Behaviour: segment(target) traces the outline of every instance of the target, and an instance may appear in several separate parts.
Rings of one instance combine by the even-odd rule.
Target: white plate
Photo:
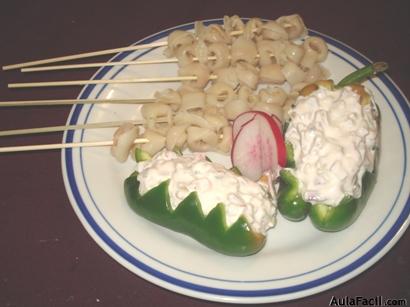
[[[288,222],[279,216],[276,228],[269,231],[267,244],[261,252],[250,257],[240,258],[224,256],[206,248],[190,238],[153,224],[136,215],[127,205],[123,192],[123,180],[134,170],[135,164],[132,160],[120,165],[110,156],[108,148],[67,149],[62,152],[62,167],[67,193],[74,209],[87,231],[104,250],[122,265],[141,277],[153,283],[181,294],[214,301],[241,303],[261,303],[283,301],[306,296],[326,290],[350,279],[366,269],[383,256],[403,234],[409,224],[410,203],[409,198],[410,181],[409,174],[409,143],[410,139],[409,122],[410,111],[408,101],[389,77],[383,75],[365,84],[373,93],[382,113],[382,147],[378,182],[368,204],[357,221],[346,230],[336,233],[325,233],[315,230],[308,219],[299,223]],[[331,71],[333,79],[339,80],[347,74],[370,62],[364,56],[339,41],[311,30],[309,34],[323,37],[330,46],[330,54],[324,65]],[[105,104],[101,105],[78,105],[73,107],[67,123],[73,124],[138,118],[137,106],[127,105],[117,106]],[[128,84],[130,85],[86,86],[79,98],[139,98],[151,97],[156,90],[168,88],[177,84]],[[161,65],[152,65],[104,68],[95,75],[95,79],[159,76],[172,76],[176,74],[176,64]],[[100,129],[65,133],[64,142],[100,140],[111,139],[113,129]],[[162,57],[162,48],[119,54],[114,60],[146,59]],[[137,44],[163,40],[174,29],[193,29],[193,24],[188,24],[165,30],[142,40]],[[221,20],[212,20],[208,22],[221,22]]]

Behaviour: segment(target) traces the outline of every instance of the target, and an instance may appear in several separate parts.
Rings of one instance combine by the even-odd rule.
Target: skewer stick
[[[110,66],[116,66],[137,65],[154,64],[175,63],[179,62],[177,58],[167,58],[163,59],[141,60],[132,61],[116,62],[101,62],[81,64],[62,65],[46,66],[36,67],[22,68],[20,72],[34,72],[43,71],[64,70],[75,69],[88,68],[92,68]]]
[[[40,87],[68,86],[82,85],[95,84],[113,84],[136,83],[145,83],[168,82],[193,81],[197,80],[197,76],[178,76],[174,77],[160,77],[146,78],[122,79],[118,79],[88,80],[60,81],[44,82],[18,83],[12,83],[8,84],[8,88],[17,88]],[[209,79],[212,80],[218,77],[215,75],[211,75]]]
[[[98,51],[77,54],[52,58],[41,60],[31,61],[17,64],[7,65],[2,67],[3,70],[8,70],[39,65],[58,62],[66,61],[84,58],[110,54],[128,51],[132,51],[159,47],[166,46],[168,42],[158,42],[154,43],[137,45],[119,48],[109,49]]]
[[[112,104],[143,104],[152,103],[156,100],[152,98],[147,98],[145,99],[68,99],[46,100],[36,100],[14,101],[6,101],[0,102],[0,107],[13,107],[36,106],[42,106],[63,105],[86,104],[103,104],[107,103]]]
[[[115,62],[101,62],[82,64],[60,65],[48,66],[36,67],[22,68],[20,72],[33,72],[46,71],[65,70],[76,69],[89,68],[93,68],[109,66],[119,66],[134,65],[157,64],[178,63],[178,58],[166,58],[164,59],[140,60],[133,61]],[[216,56],[209,56],[207,60],[217,60]],[[191,59],[194,61],[198,61],[199,60],[195,57]]]
[[[0,153],[16,152],[31,151],[49,150],[56,149],[76,148],[85,147],[113,146],[113,140],[108,141],[99,141],[89,142],[67,143],[48,144],[34,145],[15,146],[5,147],[0,147]],[[139,138],[134,141],[135,144],[141,144],[149,142],[149,140],[144,138]]]
[[[139,120],[127,120],[123,121],[117,121],[94,123],[90,123],[71,125],[64,125],[44,127],[10,130],[0,131],[0,136],[6,136],[19,135],[30,134],[45,133],[81,129],[94,129],[107,128],[118,127],[126,123],[130,123],[134,125],[143,125],[145,121]],[[156,123],[163,123],[169,121],[165,118],[159,117],[161,118],[157,118]]]
[[[127,122],[131,123],[135,125],[142,125],[144,121],[111,121],[113,122],[93,123],[82,124],[72,125],[64,125],[44,127],[35,128],[19,129],[0,131],[0,136],[9,136],[29,134],[47,133],[52,132],[64,131],[68,130],[85,129],[96,129],[105,128],[118,127]]]
[[[158,42],[154,43],[131,46],[119,48],[109,49],[98,51],[77,54],[52,58],[21,63],[3,66],[2,69],[4,70],[8,70],[27,67],[40,65],[58,62],[73,60],[82,58],[93,57],[97,56],[110,54],[127,51],[131,51],[159,47],[167,46],[169,44],[165,41],[163,42]],[[229,33],[232,36],[240,35],[243,34],[243,31],[239,30],[237,31],[233,31]]]

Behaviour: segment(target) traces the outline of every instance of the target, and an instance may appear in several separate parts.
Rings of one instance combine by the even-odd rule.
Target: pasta
[[[233,89],[227,84],[223,82],[218,80],[218,81],[210,86],[206,92],[206,104],[211,106],[222,107],[227,103],[233,99],[235,94],[234,93]]]
[[[239,84],[239,80],[235,68],[231,66],[232,67],[228,67],[217,70],[216,73],[218,77],[218,82],[222,82],[228,85],[233,89],[235,89],[237,88]]]
[[[186,130],[187,126],[185,125],[177,125],[170,128],[166,136],[166,148],[169,150],[174,150],[177,148],[183,148],[187,139],[187,135]]]
[[[208,121],[210,128],[216,132],[223,128],[222,127],[230,125],[227,119],[224,115],[223,113],[219,112],[218,108],[213,107],[215,108],[208,108],[204,113],[204,119]]]
[[[225,105],[224,109],[226,117],[230,120],[234,120],[238,115],[251,109],[250,106],[246,100],[242,99],[236,98]]]
[[[199,63],[206,65],[208,61],[208,47],[204,40],[200,39],[198,39],[194,44],[194,53]]]
[[[189,93],[199,92],[203,89],[190,85],[192,84],[186,83],[182,83],[180,87],[177,90],[178,92],[181,96],[186,94]]]
[[[275,59],[274,55],[276,51],[275,43],[273,41],[269,40],[260,40],[255,44],[257,44],[257,48],[259,56],[259,62],[260,66],[262,66],[276,63],[276,59]]]
[[[241,18],[239,16],[235,15],[231,17],[228,16],[224,16],[223,21],[224,19],[224,28],[227,33],[230,33],[236,31],[240,31],[240,32],[244,31],[245,27],[245,25]]]
[[[231,36],[219,25],[215,24],[211,24],[208,26],[204,26],[202,22],[196,22],[195,25],[195,30],[197,37],[207,43],[215,43],[219,42],[226,43],[230,43],[231,39]]]
[[[286,80],[285,76],[282,71],[282,67],[278,64],[268,64],[270,65],[266,65],[262,66],[259,73],[260,83],[277,84],[283,84]]]
[[[168,44],[164,54],[169,57],[175,56],[177,51],[180,47],[185,45],[189,45],[193,43],[195,39],[192,33],[186,31],[176,30],[171,33],[168,37]]]
[[[288,83],[293,86],[293,85],[301,82],[304,81],[305,77],[305,72],[298,66],[294,63],[293,62],[289,62],[283,66],[282,71]]]
[[[307,50],[312,50],[316,52],[317,54],[317,60],[318,62],[322,62],[327,58],[328,52],[328,47],[326,43],[322,38],[318,37],[308,37],[305,41],[303,45],[306,51]]]
[[[186,85],[188,85],[194,88],[198,88],[201,89],[205,87],[209,80],[210,75],[210,71],[209,70],[205,65],[198,63],[193,63],[186,66],[182,67],[179,68],[178,73],[179,76],[194,76],[198,78],[196,80],[188,81],[183,81],[182,83]]]
[[[218,137],[216,133],[212,130],[208,128],[205,128],[192,126],[187,128],[187,140],[188,148],[194,151],[201,152],[209,151],[214,149],[218,143]]]
[[[287,45],[285,41],[273,41],[263,40],[258,42],[259,46],[258,49],[260,53],[260,57],[259,61],[261,66],[269,64],[278,64],[282,66],[286,64],[289,60],[285,50]]]
[[[232,127],[230,126],[226,126],[222,128],[222,138],[220,138],[217,145],[217,149],[221,152],[225,153],[229,153],[230,150],[232,146]]]
[[[301,67],[305,69],[305,70],[310,69],[317,63],[323,62],[327,58],[328,52],[328,48],[324,40],[318,37],[310,37],[305,40],[303,45],[305,52],[305,54],[301,61]]]
[[[313,83],[321,79],[324,79],[325,77],[322,70],[320,65],[319,64],[315,64],[310,68],[306,71],[305,83]]]
[[[192,113],[185,111],[179,111],[175,114],[174,119],[174,124],[179,125],[195,126],[200,127],[207,128],[211,128],[211,125],[201,116],[197,114]]]
[[[275,21],[268,21],[263,25],[262,30],[262,36],[264,39],[273,40],[288,40],[288,34],[284,28]]]
[[[236,63],[240,61],[246,62],[252,65],[256,64],[258,60],[257,58],[258,52],[256,45],[252,40],[241,36],[234,41],[231,48],[231,59],[232,63]]]
[[[195,53],[195,46],[192,44],[188,45],[184,45],[178,48],[175,55],[178,61],[178,66],[183,67],[193,63],[195,58],[196,58]]]
[[[313,67],[318,60],[318,53],[314,50],[309,48],[305,50],[305,53],[301,61],[300,66],[305,70],[307,70]]]
[[[133,145],[136,138],[138,137],[139,132],[139,128],[130,123],[125,123],[118,128],[115,132],[113,138],[113,144],[111,147],[111,153],[114,158],[119,162],[124,162],[127,160],[130,150]]]
[[[261,89],[259,92],[258,97],[259,95],[259,100],[262,102],[278,105],[282,107],[285,103],[286,100],[288,96],[287,94],[282,88],[278,87],[267,87],[269,88]]]
[[[141,111],[142,116],[147,120],[152,120],[157,121],[160,119],[165,119],[166,122],[171,122],[172,118],[172,110],[170,106],[166,104],[158,102],[153,102],[155,103],[146,104],[142,106]]]
[[[228,67],[230,64],[231,59],[230,56],[230,51],[227,45],[222,43],[214,43],[209,45],[208,50],[208,54],[210,57],[214,57],[217,59],[208,61],[208,68],[212,71],[214,71],[221,68]]]
[[[298,14],[293,14],[295,15],[283,16],[281,17],[276,20],[278,24],[280,24],[285,30],[288,34],[288,39],[295,39],[306,35],[307,34],[307,30],[302,19]]]
[[[165,55],[178,59],[178,76],[195,76],[195,80],[183,81],[178,89],[168,89],[154,93],[155,102],[141,106],[141,114],[145,122],[142,136],[148,139],[150,143],[135,145],[153,155],[165,147],[170,150],[188,148],[194,151],[215,151],[228,153],[232,145],[232,131],[231,122],[241,113],[252,110],[266,112],[282,120],[286,119],[288,110],[292,107],[299,92],[305,85],[328,77],[329,73],[322,65],[328,55],[329,51],[325,41],[319,37],[306,37],[307,29],[301,17],[297,13],[268,21],[263,21],[259,18],[252,18],[245,22],[238,16],[224,16],[223,25],[196,22],[194,32],[177,30],[169,34]],[[127,132],[131,135],[129,139],[135,138],[135,129],[130,127],[130,132],[123,127],[115,138],[119,140],[112,151],[117,160],[123,161],[128,147],[133,145],[121,145],[127,138]],[[218,76],[210,80],[211,74]]]
[[[148,142],[140,145],[139,146],[141,149],[151,155],[153,155],[158,152],[165,147],[166,143],[166,137],[157,133],[156,132],[149,129],[146,129],[144,133],[143,132],[142,137],[148,139]]]
[[[204,92],[194,92],[192,93],[187,93],[182,96],[182,99],[181,106],[180,110],[185,111],[198,111],[202,110],[205,106],[205,100],[206,96]]]
[[[170,106],[173,112],[180,108],[181,100],[181,95],[176,91],[172,89],[165,89],[165,90],[158,92],[155,93],[154,96],[156,98],[156,102],[165,104]]]
[[[255,90],[259,80],[259,74],[258,70],[254,66],[249,63],[245,62],[240,62],[235,65],[235,70],[238,80],[241,85],[245,85]]]
[[[261,111],[269,114],[270,115],[275,115],[282,123],[283,121],[283,110],[281,106],[276,104],[270,103],[268,103],[260,101],[261,102],[256,103],[252,109],[252,110],[257,111]]]
[[[257,100],[256,95],[255,95],[253,90],[250,88],[246,86],[242,86],[238,89],[237,94],[238,98],[247,102],[250,104],[252,104]]]
[[[166,135],[167,131],[172,125],[172,110],[170,106],[159,102],[143,105],[141,109],[141,113],[146,122],[146,127],[162,135]]]
[[[263,29],[263,23],[261,19],[257,18],[252,18],[246,23],[243,35],[246,39],[254,39],[259,37]]]
[[[289,42],[285,44],[285,48],[284,51],[286,55],[287,60],[288,60],[296,64],[299,64],[301,61],[304,55],[305,51],[304,47],[291,42]]]

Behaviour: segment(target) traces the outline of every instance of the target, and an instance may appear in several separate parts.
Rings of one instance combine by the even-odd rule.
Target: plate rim
[[[300,294],[304,291],[318,288],[341,279],[346,278],[346,280],[339,282],[325,289],[311,292],[307,295],[313,294],[331,288],[358,275],[384,256],[399,239],[402,236],[409,225],[410,217],[410,198],[408,197],[399,216],[390,229],[381,240],[378,240],[378,244],[374,246],[363,255],[345,267],[352,265],[370,253],[374,248],[378,249],[367,259],[363,259],[362,263],[355,266],[350,270],[335,278],[325,281],[332,276],[340,271],[345,271],[341,269],[325,276],[303,284],[310,284],[317,280],[324,281],[306,288],[301,287],[300,290],[284,292],[271,291],[276,289],[260,290],[227,290],[233,295],[227,295],[226,291],[221,292],[219,288],[203,287],[189,287],[188,289],[195,291],[199,291],[203,294],[202,290],[207,289],[211,292],[205,294],[206,298],[202,295],[190,295],[198,298],[215,300],[215,294],[217,297],[216,301],[226,301],[228,296],[229,299],[236,298],[269,298],[273,296],[277,298],[282,295]],[[395,99],[400,105],[401,110],[407,119],[407,124],[410,124],[409,115],[404,110],[405,107],[409,108],[409,102],[401,91],[389,76],[383,74],[380,78],[385,86],[388,88]],[[329,36],[317,31],[309,30],[309,33],[321,36],[327,40],[331,40],[332,44],[341,49],[358,61],[362,63],[369,63],[370,61],[353,48]],[[64,181],[71,203],[73,207],[78,206],[78,200],[71,189],[71,181],[65,167],[67,166],[67,160],[72,158],[72,149],[66,149],[62,151],[62,164]],[[83,225],[87,223],[86,231],[95,239],[94,235],[100,235],[99,240],[97,242],[112,258],[113,255],[101,243],[107,244],[106,240],[102,240],[101,233],[89,225],[88,222],[83,220],[88,213],[79,211],[74,208]],[[192,28],[193,22],[181,25],[163,30],[138,41],[135,44],[147,43],[165,36],[171,31],[177,29]],[[95,85],[89,85],[84,87],[79,96],[80,99],[85,99],[96,89]],[[72,123],[72,119],[77,120],[76,115],[81,113],[82,105],[73,107],[67,120],[67,123]],[[98,71],[92,78],[95,79],[101,78],[113,68],[105,67]],[[130,52],[123,52],[115,56],[110,60],[120,60],[132,53]],[[74,133],[69,131],[64,134],[63,142],[71,141]],[[209,23],[217,21],[221,21],[221,19],[210,19],[205,21]],[[183,283],[173,283],[174,286],[183,287]],[[104,85],[98,92],[97,96],[105,89]],[[261,302],[272,302],[277,300],[262,300]],[[308,295],[294,296],[286,300]],[[186,291],[175,291],[186,295]],[[379,246],[381,242],[387,240],[383,245]],[[114,76],[122,71],[120,68]],[[164,278],[163,281],[168,282],[168,278]],[[97,224],[95,225],[103,232],[104,232]],[[75,174],[71,180],[75,180]],[[79,212],[84,215],[81,218]],[[406,150],[404,150],[406,161]],[[94,233],[90,234],[90,229]],[[293,287],[284,287],[287,288],[295,288]],[[354,55],[360,56],[356,58]],[[223,299],[219,296],[223,295]],[[403,143],[404,147],[407,144]],[[399,191],[398,195],[402,194]],[[72,200],[76,203],[75,206]],[[114,241],[111,242],[116,245]],[[142,277],[140,274],[136,274]],[[164,287],[170,289],[170,287]],[[120,261],[123,266],[124,264]]]

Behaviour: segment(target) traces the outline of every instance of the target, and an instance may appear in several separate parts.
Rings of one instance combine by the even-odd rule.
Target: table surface
[[[289,1],[285,0],[267,1],[188,0],[165,1],[157,0],[143,1],[44,1],[3,1],[0,6],[0,64],[3,65],[75,53],[125,46],[160,30],[187,22],[236,14],[243,17],[275,18],[299,12],[308,27],[336,38],[354,48],[372,60],[385,60],[391,65],[388,73],[405,95],[410,96],[410,42],[410,1],[394,1]],[[86,232],[72,209],[64,188],[59,151],[1,154],[0,161],[0,241],[2,245],[0,256],[0,306],[217,306],[222,304],[203,301],[174,293],[154,285],[135,275],[120,265],[101,249]],[[319,294],[281,304],[288,306],[328,306],[331,297],[357,296],[370,297],[380,295],[392,298],[410,298],[410,234],[408,230],[395,246],[376,264],[348,282]],[[0,71],[0,100],[76,98],[80,91],[78,87],[7,90],[7,83],[35,80],[88,79],[95,73],[93,69],[65,73],[57,72],[22,75],[17,71]],[[71,108],[67,105],[47,107],[5,108],[0,111],[0,130],[64,124]],[[0,146],[37,143],[55,143],[61,141],[61,134],[0,138]]]

